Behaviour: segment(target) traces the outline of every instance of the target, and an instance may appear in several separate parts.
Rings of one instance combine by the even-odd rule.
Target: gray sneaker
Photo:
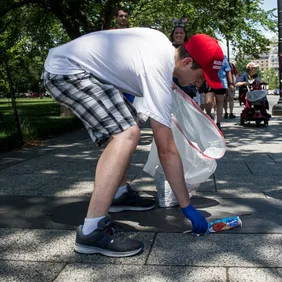
[[[138,192],[132,190],[129,184],[127,184],[127,191],[118,198],[117,199],[113,199],[109,212],[113,213],[117,212],[126,211],[144,211],[149,210],[154,208],[157,202],[153,199],[142,197],[140,196]]]
[[[142,251],[144,247],[144,244],[138,240],[127,238],[118,233],[117,232],[113,222],[111,222],[109,216],[107,216],[98,221],[98,228],[88,235],[84,235],[82,231],[82,226],[79,226],[77,231],[75,244],[74,246],[74,250],[79,253],[84,254],[100,254],[111,257],[126,257],[135,255]]]

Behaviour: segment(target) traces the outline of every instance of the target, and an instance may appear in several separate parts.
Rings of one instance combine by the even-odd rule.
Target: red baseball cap
[[[204,76],[209,86],[212,88],[218,89],[223,88],[223,85],[218,74],[218,73],[222,66],[224,58],[224,54],[217,40],[205,34],[197,34],[192,36],[188,41],[184,43],[186,49],[194,60],[200,65],[203,71]]]

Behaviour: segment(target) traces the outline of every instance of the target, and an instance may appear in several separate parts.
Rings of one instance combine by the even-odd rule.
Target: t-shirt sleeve
[[[140,84],[143,94],[143,98],[142,105],[137,111],[153,119],[170,128],[171,128],[171,121],[172,95],[172,76],[171,79],[171,83],[165,82],[163,78],[155,75],[144,74],[140,76],[141,86]]]
[[[246,77],[245,73],[242,74],[238,77],[237,82],[246,82],[247,81],[245,77]]]

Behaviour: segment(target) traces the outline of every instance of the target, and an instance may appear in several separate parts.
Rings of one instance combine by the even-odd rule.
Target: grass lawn
[[[26,98],[16,99],[17,107],[20,119],[24,140],[26,144],[30,144],[61,134],[80,128],[84,125],[82,123],[78,118],[62,117],[60,115],[60,105],[51,98],[44,97],[43,99],[37,98]],[[19,145],[19,138],[16,129],[11,102],[11,99],[1,98],[0,101],[0,151],[11,150]]]

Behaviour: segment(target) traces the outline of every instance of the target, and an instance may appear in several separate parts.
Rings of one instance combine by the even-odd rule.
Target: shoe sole
[[[74,248],[75,252],[82,254],[101,254],[110,257],[127,257],[135,255],[139,253],[143,250],[144,246],[143,246],[140,248],[132,251],[124,252],[115,252],[99,248],[90,246],[83,245],[76,243],[75,242]]]
[[[153,206],[147,207],[141,207],[125,206],[111,206],[109,210],[110,213],[115,213],[125,211],[145,211],[153,209],[156,205],[155,203]]]

